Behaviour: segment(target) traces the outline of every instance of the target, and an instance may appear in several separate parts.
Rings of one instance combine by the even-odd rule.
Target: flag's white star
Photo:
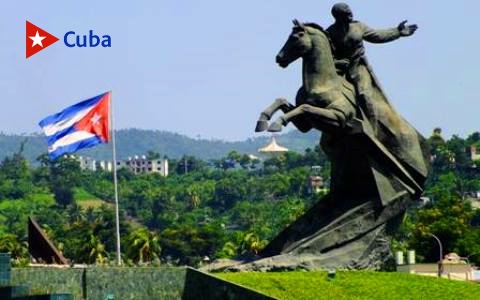
[[[32,47],[33,47],[38,44],[39,45],[43,48],[42,40],[46,38],[45,36],[43,37],[40,36],[38,31],[37,29],[36,35],[32,37],[28,37],[33,40],[33,42]]]
[[[93,117],[89,120],[95,125],[97,125],[98,124],[100,119],[102,118],[101,115],[100,115],[96,113],[95,113]]]

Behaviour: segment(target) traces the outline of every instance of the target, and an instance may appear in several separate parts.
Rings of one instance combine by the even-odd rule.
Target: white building
[[[163,176],[168,176],[168,159],[147,159],[144,155],[140,157],[139,156],[129,157],[128,160],[120,161],[117,162],[117,169],[124,168],[130,169],[133,173],[137,174],[146,173],[158,173]]]
[[[480,160],[480,153],[479,153],[476,145],[471,145],[469,148],[470,156],[472,161],[475,161]]]
[[[84,170],[92,170],[90,171],[102,170],[110,172],[112,172],[113,168],[112,167],[112,162],[108,161],[99,161],[92,159],[94,158],[80,156],[76,157],[72,155],[71,157],[76,159],[79,163],[81,169]]]
[[[164,159],[159,159],[149,160],[144,156],[139,157],[137,156],[129,157],[128,160],[117,161],[117,169],[124,168],[130,169],[133,173],[137,174],[148,173],[158,173],[164,176],[168,176],[168,160]],[[113,165],[111,161],[103,161],[105,160],[98,161],[93,159],[89,157],[85,157],[79,156],[80,157],[70,156],[76,159],[79,163],[81,170],[88,170],[93,171],[102,170],[112,172],[113,170]]]

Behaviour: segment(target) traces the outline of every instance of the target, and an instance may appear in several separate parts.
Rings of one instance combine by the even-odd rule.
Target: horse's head
[[[311,50],[312,46],[312,41],[311,37],[309,33],[310,28],[305,25],[297,20],[293,20],[294,28],[293,26],[292,31],[286,42],[276,57],[276,61],[282,68],[286,68],[289,64],[302,57]]]

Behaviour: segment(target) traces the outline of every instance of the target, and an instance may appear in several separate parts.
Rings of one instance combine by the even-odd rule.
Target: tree
[[[154,232],[152,232],[145,228],[140,228],[131,233],[128,238],[128,257],[132,259],[135,263],[141,263],[150,262],[160,257],[161,249],[159,241],[161,240],[158,234]]]
[[[242,253],[245,252],[252,252],[256,254],[257,254],[266,246],[267,242],[268,241],[262,240],[261,240],[259,236],[256,233],[252,232],[248,232],[244,237],[242,243],[240,247]]]
[[[0,234],[0,253],[10,253],[11,256],[16,259],[24,258],[28,257],[28,252],[26,247],[24,243],[23,243],[18,240],[16,235],[12,234]]]
[[[449,150],[454,154],[456,167],[462,170],[472,165],[471,158],[468,156],[466,151],[467,145],[465,140],[456,135],[454,135],[447,141],[446,145]]]
[[[160,159],[161,157],[160,153],[150,150],[148,151],[147,152],[146,158],[149,160],[153,160]]]
[[[223,245],[222,249],[218,252],[216,256],[219,258],[231,258],[237,255],[238,253],[238,248],[239,248],[234,242],[230,241],[228,241]]]
[[[244,154],[240,157],[239,162],[242,168],[247,169],[250,167],[252,160],[249,155],[245,154]]]
[[[444,247],[444,252],[456,252],[462,256],[466,256],[480,249],[480,229],[471,225],[475,214],[469,202],[462,199],[463,189],[458,182],[464,180],[453,173],[449,173],[440,176],[438,182],[426,191],[426,195],[432,199],[432,203],[428,206],[415,212],[411,218],[409,244],[411,248],[416,249],[417,253],[428,261],[436,261],[438,258],[438,249],[435,243],[429,235],[431,233],[439,237]]]
[[[247,190],[245,185],[242,181],[242,177],[234,174],[228,174],[227,176],[221,179],[216,183],[215,188],[215,198],[214,205],[221,207],[224,209],[229,209],[234,206],[236,202],[248,197],[246,196]]]
[[[442,132],[441,128],[438,128],[438,127],[434,129],[432,135],[429,137],[428,142],[430,149],[430,153],[431,155],[435,155],[438,147],[446,146],[445,145],[445,141],[441,134]]]
[[[50,189],[53,192],[56,202],[59,206],[66,207],[74,202],[74,189],[80,182],[80,167],[78,162],[74,158],[66,157],[61,157],[51,161],[46,155],[42,155],[39,159],[43,165],[48,168],[48,181]]]
[[[15,154],[11,157],[5,157],[0,164],[0,198],[18,199],[25,198],[27,195],[32,193],[33,187],[31,180],[31,173],[27,162],[20,152]]]
[[[200,195],[199,186],[194,184],[190,186],[189,186],[186,191],[190,208],[193,209],[197,208],[199,207],[201,202]]]
[[[179,174],[185,174],[191,172],[198,171],[202,171],[205,167],[206,166],[205,162],[193,156],[187,156],[185,155],[177,162],[176,167],[176,173]]]
[[[108,254],[106,251],[105,246],[96,236],[92,235],[90,237],[89,244],[90,252],[89,256],[90,258],[90,262],[94,262],[97,264],[104,264],[107,262],[108,258]]]
[[[234,160],[232,161],[238,162],[241,158],[241,156],[237,151],[233,150],[231,151],[227,154],[227,159]]]

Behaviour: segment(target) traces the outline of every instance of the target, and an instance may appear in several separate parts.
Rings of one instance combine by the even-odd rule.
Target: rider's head
[[[337,21],[344,23],[349,23],[353,21],[353,14],[349,6],[345,3],[336,3],[332,8],[331,12],[333,16],[336,20]]]

